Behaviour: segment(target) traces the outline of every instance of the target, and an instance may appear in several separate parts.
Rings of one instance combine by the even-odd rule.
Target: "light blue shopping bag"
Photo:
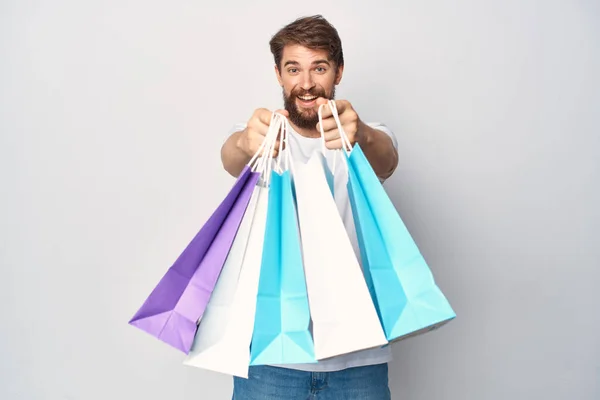
[[[301,251],[297,217],[289,169],[282,174],[272,171],[270,184],[266,227],[253,333],[250,351],[251,355],[250,365],[260,365],[310,363],[316,362],[313,340],[310,330],[310,314]]]
[[[358,240],[365,277],[388,341],[393,341],[438,328],[456,317],[455,313],[448,301],[435,282],[430,269],[412,237],[358,144],[356,144],[347,158],[348,166],[348,190],[357,233]]]

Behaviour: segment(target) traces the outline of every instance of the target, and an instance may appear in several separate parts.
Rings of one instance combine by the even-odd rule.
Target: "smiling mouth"
[[[317,97],[319,96],[311,95],[306,95],[302,96],[297,96],[298,101],[300,108],[311,109],[315,106]]]
[[[297,96],[299,99],[305,102],[310,102],[318,98],[316,97],[318,96]]]

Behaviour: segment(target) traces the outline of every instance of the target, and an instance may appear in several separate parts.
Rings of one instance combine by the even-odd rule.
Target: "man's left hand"
[[[352,147],[360,139],[362,123],[358,115],[348,100],[336,100],[335,102],[340,122],[345,133]],[[328,105],[328,100],[320,97],[317,101],[317,106],[326,105],[322,107],[322,118],[323,130],[325,134],[325,141],[327,149],[342,149],[343,145],[339,130],[330,108]],[[317,130],[321,132],[320,123],[317,123]]]

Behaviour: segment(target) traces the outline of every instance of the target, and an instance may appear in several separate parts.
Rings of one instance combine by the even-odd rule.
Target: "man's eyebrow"
[[[312,65],[325,64],[329,66],[331,65],[329,61],[325,59],[320,59],[312,62]],[[292,60],[290,60],[285,62],[284,67],[290,65],[299,66],[300,64],[299,62]]]

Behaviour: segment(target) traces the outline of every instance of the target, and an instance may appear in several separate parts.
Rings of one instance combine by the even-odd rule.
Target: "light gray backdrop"
[[[233,123],[246,120],[255,107],[280,107],[280,96],[267,43],[274,31],[298,16],[322,12],[338,28],[343,40],[347,66],[338,97],[350,99],[363,119],[384,121],[397,133],[400,145],[400,167],[386,186],[459,317],[442,330],[397,344],[390,376],[394,399],[502,400],[506,399],[589,400],[600,398],[600,312],[598,308],[600,203],[600,7],[596,1],[393,1],[293,3],[237,1],[208,6],[199,1],[12,1],[0,3],[0,318],[0,398],[8,400],[96,400],[229,399],[231,386],[229,377],[181,365],[182,355],[126,323],[234,181],[221,170],[219,149]]]

